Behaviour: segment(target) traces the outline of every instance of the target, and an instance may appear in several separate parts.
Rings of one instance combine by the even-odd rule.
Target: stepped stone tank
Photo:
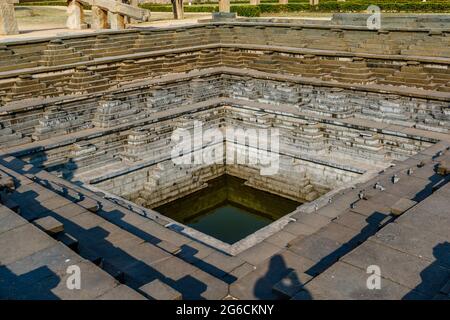
[[[51,235],[59,243],[70,244],[75,254],[118,281],[107,288],[120,296],[158,298],[159,286],[169,287],[174,294],[160,298],[211,299],[236,298],[351,298],[366,283],[356,279],[365,267],[350,255],[367,245],[366,254],[385,244],[384,255],[395,248],[418,260],[413,248],[397,248],[400,244],[384,243],[383,232],[403,235],[403,221],[408,232],[417,227],[412,208],[432,202],[445,207],[444,193],[448,193],[448,148],[450,140],[450,29],[437,30],[402,28],[371,30],[360,27],[238,20],[205,22],[185,26],[103,32],[5,43],[0,48],[0,177],[10,178],[0,200],[3,209],[17,211],[25,221],[45,230],[41,220],[50,216],[65,227]],[[279,202],[286,210],[241,238],[226,242],[188,223],[181,206],[169,207],[183,200],[192,218],[222,203],[225,199],[240,207],[254,207],[268,216],[276,210],[267,199]],[[415,293],[429,299],[442,294],[447,280],[445,271],[433,288],[426,290],[389,274],[380,296],[366,290],[357,298],[412,298]],[[199,148],[194,147],[182,155],[196,160],[212,150],[222,150],[217,162],[174,163],[172,152],[176,146],[172,134],[179,128],[195,140],[207,140],[203,132],[218,132],[222,138]],[[263,164],[251,160],[248,132],[276,132],[277,146],[266,155],[278,157],[275,174],[262,175]],[[449,242],[448,214],[437,227],[422,227],[435,234],[433,240],[420,242],[424,247]],[[255,291],[256,282],[280,256],[287,266]],[[207,286],[200,294],[180,280],[190,275]],[[217,197],[205,197],[204,192],[221,178],[233,181],[229,185],[216,188]],[[336,273],[348,280],[348,288],[339,292],[330,276]],[[59,211],[58,198],[78,214]],[[248,162],[238,163],[226,160],[233,155],[248,157]],[[228,128],[242,129],[235,139],[229,139],[226,133]],[[282,285],[287,277],[303,283],[287,288]],[[179,267],[180,273],[169,271],[168,264]],[[39,199],[24,194],[30,187]],[[30,200],[39,201],[40,210],[29,210],[37,205]],[[142,260],[153,269],[136,264]],[[40,192],[49,194],[39,200]]]

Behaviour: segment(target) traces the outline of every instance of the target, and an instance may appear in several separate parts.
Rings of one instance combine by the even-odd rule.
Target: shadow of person
[[[436,260],[420,272],[421,283],[403,297],[404,300],[415,299],[418,293],[419,293],[430,299],[434,298],[450,279],[450,242],[444,242],[436,245],[433,249],[433,255]]]
[[[298,277],[294,269],[288,268],[284,259],[281,255],[275,255],[270,260],[268,269],[265,275],[257,281],[254,287],[254,296],[260,299],[266,300],[267,299],[286,299],[292,297],[297,293],[302,292],[302,296],[303,300],[311,300],[312,297],[308,291],[304,289],[303,284]]]
[[[206,298],[202,296],[207,290],[207,285],[195,278],[189,275],[187,275],[176,281],[173,285],[174,288],[183,293],[183,288],[189,288],[188,292],[184,292],[183,297],[184,300],[205,300]]]

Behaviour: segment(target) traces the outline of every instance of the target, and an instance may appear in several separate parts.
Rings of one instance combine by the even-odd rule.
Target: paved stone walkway
[[[64,234],[76,240],[78,244],[75,251],[83,258],[97,265],[123,283],[136,290],[157,279],[168,285],[181,293],[184,299],[222,299],[229,293],[226,283],[175,256],[175,254],[182,251],[182,246],[188,247],[190,240],[154,222],[102,199],[97,211],[88,200],[96,202],[98,198],[88,192],[81,194],[68,183],[42,171],[38,171],[17,159],[10,157],[4,163],[15,169],[20,170],[25,176],[13,172],[0,165],[1,174],[12,174],[16,181],[16,188],[6,203],[14,206],[26,220],[20,218],[24,223],[45,217],[52,217],[64,225]],[[41,249],[47,243],[31,238],[32,243],[36,242],[40,245],[30,252],[25,248],[28,242],[25,233],[21,234],[26,244],[18,246],[14,244],[19,236],[8,232],[0,241],[0,247],[9,249],[4,253],[0,251],[0,261],[5,265]],[[10,257],[10,252],[17,252],[21,253],[19,257]],[[97,297],[92,295],[83,297],[89,299]],[[58,242],[46,236],[49,242]],[[67,190],[63,185],[68,185]],[[63,294],[60,298],[66,298]]]
[[[60,242],[54,239],[5,206],[0,205],[0,299],[122,299],[144,299],[144,297],[127,286],[121,284],[109,274],[91,262],[83,258],[75,252]],[[74,264],[81,269],[82,281],[80,290],[71,290],[66,285],[67,281],[71,274],[67,272],[68,268]]]
[[[152,299],[151,289],[165,287],[166,297],[178,298],[177,291],[185,299],[221,299],[231,296],[238,299],[441,299],[447,298],[450,274],[449,226],[448,198],[450,191],[448,177],[436,174],[436,166],[449,152],[437,153],[446,150],[448,143],[441,142],[405,161],[398,163],[370,181],[336,195],[331,204],[313,213],[300,212],[292,216],[295,220],[269,238],[235,256],[226,255],[165,227],[164,219],[151,219],[143,217],[82,188],[12,157],[3,157],[0,161],[0,175],[14,178],[15,190],[3,196],[0,217],[0,253],[1,271],[0,296],[8,298],[143,298],[139,291]],[[66,292],[65,285],[67,259],[86,270],[90,285],[78,293]],[[52,217],[63,225],[64,231],[51,237],[33,225],[45,217]],[[381,268],[382,290],[368,290],[366,286],[367,275],[366,270],[369,265],[377,265]],[[401,199],[409,199],[417,203],[398,218],[391,214],[391,207]],[[24,282],[40,289],[32,292],[24,289]],[[385,187],[384,191],[373,189],[376,181]],[[391,180],[394,173],[401,179],[395,185]],[[359,191],[364,189],[364,199],[358,199]],[[17,210],[20,216],[6,207]]]

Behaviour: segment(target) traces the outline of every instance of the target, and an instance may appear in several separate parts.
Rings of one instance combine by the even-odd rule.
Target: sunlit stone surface
[[[3,0],[0,4],[0,35],[14,35],[19,33],[18,26],[14,11],[14,4],[20,2],[17,0]]]
[[[31,42],[11,40],[0,45],[0,281],[0,299],[424,299],[449,299],[449,230],[450,114],[449,31],[441,26],[446,17],[405,17],[414,27],[394,26],[388,17],[382,30],[369,30],[359,23],[367,17],[338,15],[327,22],[271,22],[220,15],[217,20],[173,27],[153,27],[111,32],[87,32],[80,35],[36,39]],[[125,28],[129,19],[144,20],[144,11],[120,6],[112,25],[106,27],[105,14],[94,8],[98,28]],[[88,278],[81,290],[70,290],[66,285],[68,259]],[[367,289],[367,267],[376,265],[383,271],[381,290]],[[173,133],[184,133],[189,148],[181,148]]]

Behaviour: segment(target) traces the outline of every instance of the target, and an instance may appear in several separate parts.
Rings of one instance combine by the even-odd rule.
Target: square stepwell
[[[245,180],[229,175],[223,175],[209,181],[207,187],[191,194],[153,209],[172,219],[228,244],[233,244],[295,210],[301,203],[263,191],[245,185]]]

